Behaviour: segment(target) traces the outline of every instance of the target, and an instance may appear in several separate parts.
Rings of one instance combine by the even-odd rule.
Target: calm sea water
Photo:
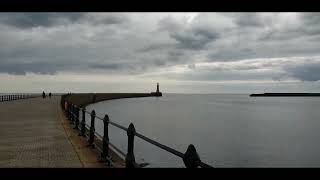
[[[246,95],[215,94],[207,95],[164,94],[163,97],[154,97],[123,99],[100,102],[87,107],[88,111],[94,109],[102,118],[107,112],[111,120],[127,127],[133,121],[136,130],[150,138],[185,153],[189,144],[194,144],[202,161],[216,167],[320,167],[320,97],[250,97]],[[183,160],[140,139],[135,136],[135,154],[137,162],[147,162],[151,164],[147,167],[184,167]],[[123,151],[127,151],[127,136],[125,131],[110,126],[110,141]],[[96,124],[96,131],[103,135],[102,122],[97,119]]]

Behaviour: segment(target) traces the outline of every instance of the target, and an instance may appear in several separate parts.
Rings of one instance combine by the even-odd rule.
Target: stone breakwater
[[[90,104],[102,101],[115,99],[128,98],[148,97],[157,96],[151,93],[77,93],[75,94],[71,94],[66,97],[66,100],[78,106],[83,107]]]

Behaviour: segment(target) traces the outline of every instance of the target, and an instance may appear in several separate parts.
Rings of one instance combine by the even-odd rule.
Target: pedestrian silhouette
[[[51,93],[50,91],[49,96],[51,99]]]
[[[42,97],[45,98],[46,97],[45,92],[43,90]]]

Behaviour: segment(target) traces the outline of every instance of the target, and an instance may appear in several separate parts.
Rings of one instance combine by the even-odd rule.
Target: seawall
[[[71,102],[76,105],[82,107],[86,106],[90,104],[95,103],[102,101],[115,99],[128,98],[146,97],[159,96],[151,93],[75,93],[77,94],[73,94],[67,95],[66,100],[69,102]]]

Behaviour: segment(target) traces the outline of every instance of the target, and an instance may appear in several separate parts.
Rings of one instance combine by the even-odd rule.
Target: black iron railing
[[[37,94],[10,94],[6,95],[0,95],[0,102],[8,101],[12,101],[21,99],[25,99],[38,97],[41,95]]]
[[[105,161],[110,166],[112,162],[111,162],[109,154],[109,146],[116,150],[120,154],[125,157],[125,163],[127,168],[138,168],[146,166],[148,164],[138,164],[135,162],[134,149],[134,136],[138,137],[145,141],[158,147],[177,156],[181,158],[187,168],[195,168],[199,167],[206,168],[213,168],[213,167],[201,161],[199,156],[194,145],[190,144],[187,149],[185,153],[180,152],[174,149],[153,140],[137,132],[136,131],[134,126],[132,122],[127,128],[114,122],[110,120],[107,114],[103,118],[96,116],[95,109],[90,112],[86,111],[85,107],[79,107],[72,103],[65,100],[65,94],[61,99],[61,105],[64,109],[67,117],[70,121],[70,124],[74,124],[74,129],[79,129],[79,135],[88,137],[88,145],[93,147],[97,147],[100,152],[100,159]],[[127,132],[128,140],[127,152],[126,154],[122,152],[113,145],[109,140],[108,130],[109,124],[122,130]],[[102,120],[104,125],[104,133],[102,137],[95,131],[95,119]],[[102,148],[95,144],[95,136],[100,138],[102,141]],[[85,114],[90,114],[91,119],[90,122],[90,126],[87,125],[85,121]],[[81,110],[82,116],[81,123],[79,117]]]

